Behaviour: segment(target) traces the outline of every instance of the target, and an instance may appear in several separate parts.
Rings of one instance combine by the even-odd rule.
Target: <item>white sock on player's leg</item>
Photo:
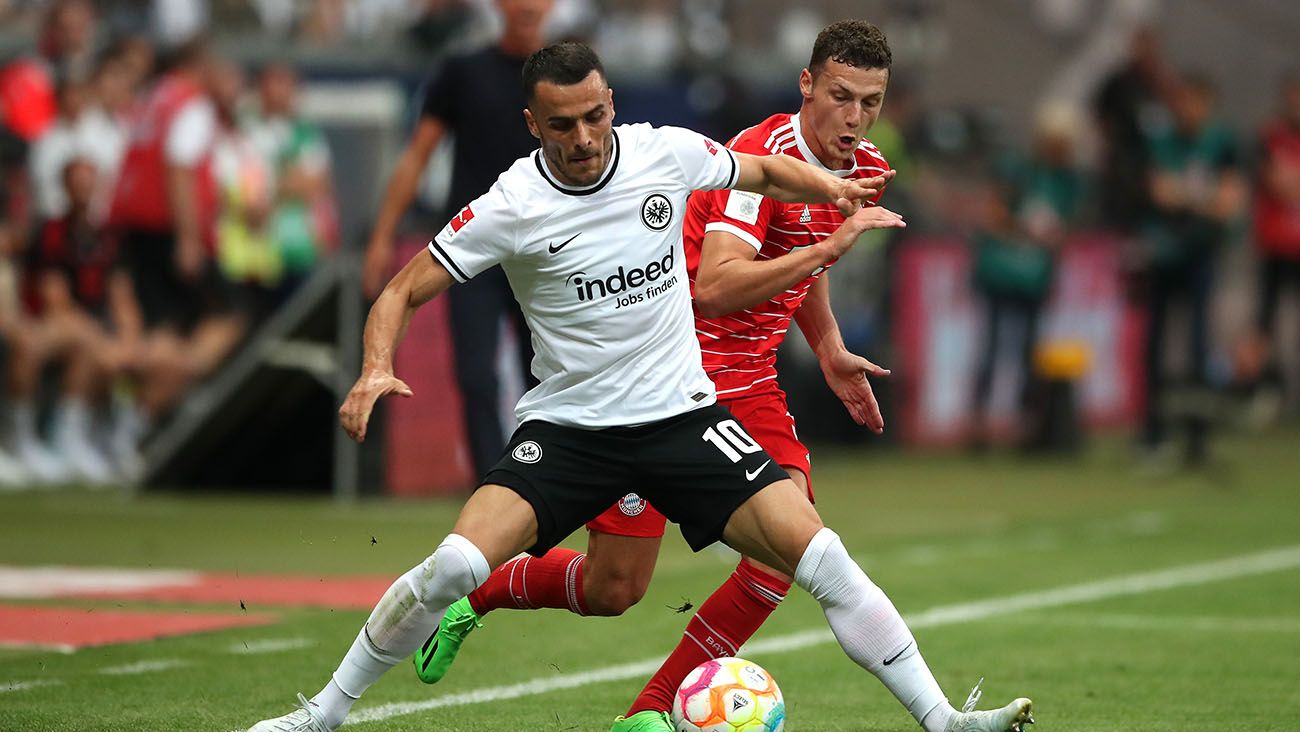
[[[814,536],[799,563],[794,580],[821,604],[833,632],[845,652],[858,664],[877,676],[928,732],[941,732],[954,711],[927,666],[908,627],[886,594],[874,584],[848,554],[838,536],[830,528],[823,528]]]
[[[450,534],[429,557],[395,581],[378,603],[327,685],[312,700],[324,714],[332,729],[341,725],[354,701],[386,671],[413,653],[437,627],[446,608],[454,601],[468,594],[487,579],[491,569],[481,551],[461,535]]]

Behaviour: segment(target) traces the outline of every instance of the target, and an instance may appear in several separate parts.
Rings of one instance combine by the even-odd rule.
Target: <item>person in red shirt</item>
[[[1247,377],[1258,386],[1281,381],[1272,344],[1276,322],[1277,306],[1284,285],[1300,289],[1300,70],[1286,75],[1280,88],[1279,115],[1263,127],[1259,137],[1260,162],[1254,200],[1253,235],[1260,262],[1261,287],[1256,320],[1256,331],[1245,348]],[[1258,393],[1258,397],[1272,394],[1278,390],[1274,387]],[[1262,402],[1281,402],[1276,398],[1265,398]]]
[[[147,422],[170,409],[188,386],[216,366],[243,332],[242,320],[235,312],[229,291],[213,261],[217,199],[211,160],[219,123],[212,93],[216,70],[204,39],[195,39],[174,51],[172,68],[156,84],[134,119],[109,215],[109,225],[118,238],[120,254],[133,284],[145,330],[144,368],[149,374],[141,390],[142,422]]]
[[[800,441],[776,376],[776,352],[794,320],[818,357],[827,383],[857,422],[879,434],[885,426],[867,376],[885,377],[890,372],[846,350],[830,306],[826,272],[867,229],[905,226],[900,216],[872,205],[846,219],[833,205],[787,204],[742,191],[695,192],[689,200],[683,231],[704,369],[715,383],[718,400],[739,420],[744,430],[714,442],[723,453],[766,450],[812,499],[809,453]],[[637,494],[629,494],[590,524],[587,554],[556,548],[541,557],[522,556],[497,568],[483,585],[448,609],[438,630],[414,656],[418,676],[432,684],[445,674],[465,638],[491,609],[561,608],[582,615],[619,615],[642,598],[652,574],[667,519]],[[884,34],[865,21],[838,21],[822,31],[798,83],[804,101],[798,114],[778,114],[740,133],[727,144],[734,151],[758,155],[790,155],[840,176],[872,180],[879,190],[894,176],[886,160],[865,136],[882,108],[892,59]],[[734,655],[782,601],[794,580],[776,569],[745,558],[696,613],[679,644],[611,732],[672,732],[667,714],[678,686],[692,669],[711,658]],[[949,705],[898,612],[883,591],[863,598],[879,622],[872,641],[891,652],[870,668],[928,732],[943,732],[958,723],[968,730],[1016,730],[1028,715],[1028,699],[992,712],[961,712]]]

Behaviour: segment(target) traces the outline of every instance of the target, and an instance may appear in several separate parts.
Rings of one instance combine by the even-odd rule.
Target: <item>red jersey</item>
[[[203,90],[194,82],[183,76],[175,75],[162,78],[132,124],[130,141],[124,155],[109,219],[111,224],[118,227],[163,232],[171,231],[174,226],[167,186],[167,140],[177,116],[189,103],[203,95]],[[211,147],[198,162],[196,170],[197,200],[200,223],[206,241],[209,237],[216,210],[216,193],[211,171]]]
[[[51,271],[63,274],[66,278],[75,301],[83,307],[95,314],[106,313],[108,305],[108,283],[116,263],[116,251],[111,240],[86,222],[77,220],[72,214],[62,218],[46,222],[42,225],[34,242],[28,251],[27,276],[24,285],[24,295],[29,312],[39,314],[43,312],[43,305],[39,290],[39,279],[43,273]]]
[[[1276,196],[1263,185],[1256,186],[1254,224],[1256,244],[1266,254],[1291,258],[1300,257],[1300,206]],[[1300,129],[1279,121],[1266,128],[1260,136],[1266,164],[1279,166],[1290,170],[1292,175],[1300,175]]]
[[[690,196],[683,226],[683,238],[690,281],[693,290],[705,233],[725,230],[755,247],[758,260],[773,259],[800,247],[809,246],[834,233],[846,219],[833,204],[787,204],[740,190],[697,191]],[[715,384],[718,397],[725,400],[780,390],[776,382],[776,352],[790,326],[793,317],[817,278],[832,265],[833,260],[793,287],[752,308],[715,318],[696,316],[695,324],[705,370]],[[737,152],[758,155],[785,154],[821,166],[801,136],[798,115],[777,114],[739,134],[726,145]],[[867,178],[876,176],[890,168],[880,152],[865,138],[855,152],[855,168],[830,172],[842,177]]]

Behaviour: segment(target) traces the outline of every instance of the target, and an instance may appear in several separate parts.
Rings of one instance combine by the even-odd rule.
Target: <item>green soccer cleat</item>
[[[435,684],[443,678],[454,661],[465,639],[475,628],[482,627],[478,613],[473,608],[466,597],[455,602],[447,609],[437,630],[414,655],[413,660],[416,673],[420,680],[428,684]]]
[[[616,718],[610,732],[675,732],[667,713],[646,710],[636,713],[629,717],[620,716]]]

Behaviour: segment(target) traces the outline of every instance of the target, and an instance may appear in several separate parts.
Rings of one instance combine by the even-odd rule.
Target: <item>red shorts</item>
[[[728,400],[719,400],[719,404],[727,408],[759,445],[787,471],[799,470],[807,480],[809,501],[813,500],[809,450],[798,439],[793,418],[789,412],[784,393],[778,391]],[[629,493],[615,505],[587,524],[588,530],[617,536],[651,538],[663,536],[666,523],[665,517],[635,493]]]

